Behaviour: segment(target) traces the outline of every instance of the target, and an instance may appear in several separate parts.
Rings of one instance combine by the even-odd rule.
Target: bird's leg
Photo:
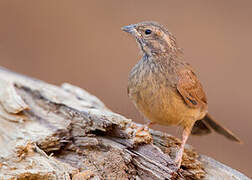
[[[150,122],[152,121],[148,122],[146,126],[147,126],[148,130],[153,124],[154,126],[155,122]]]
[[[180,147],[176,157],[175,159],[175,163],[176,163],[178,168],[180,168],[182,160],[184,149],[186,142],[191,132],[191,128],[185,128],[183,131],[182,138],[182,142],[181,147]]]

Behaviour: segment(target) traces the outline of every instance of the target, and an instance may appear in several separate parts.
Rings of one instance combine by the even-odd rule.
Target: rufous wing
[[[180,93],[184,100],[187,105],[192,108],[206,108],[207,106],[207,99],[205,93],[201,84],[194,72],[190,69],[183,69],[178,72],[179,77],[177,85],[177,89],[179,93]]]

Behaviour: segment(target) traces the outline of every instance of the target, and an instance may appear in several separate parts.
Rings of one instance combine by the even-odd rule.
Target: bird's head
[[[170,33],[169,34],[168,30],[161,25],[155,22],[142,22],[137,24],[133,24],[126,26],[122,27],[122,30],[129,33],[134,36],[139,44],[141,49],[145,54],[150,55],[159,55],[168,54],[176,51],[177,49],[176,40],[174,36]]]

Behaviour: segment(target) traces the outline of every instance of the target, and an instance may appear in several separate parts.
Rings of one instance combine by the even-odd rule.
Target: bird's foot
[[[134,140],[136,143],[151,143],[152,141],[152,137],[149,131],[149,130],[148,126],[144,126],[146,125],[138,127],[137,127],[135,131],[135,135]]]
[[[143,132],[141,131],[149,132],[149,127],[147,125],[143,125],[139,127],[138,127],[136,131],[136,134],[139,133]]]
[[[154,122],[150,122],[146,124],[141,126],[141,127],[138,128],[137,132],[145,131],[149,131],[150,127],[155,124]]]

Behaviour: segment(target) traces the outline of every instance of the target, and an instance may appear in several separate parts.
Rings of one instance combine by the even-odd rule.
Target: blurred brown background
[[[143,122],[143,120],[127,97],[126,92],[127,79],[128,73],[132,67],[140,58],[140,54],[136,42],[127,34],[121,31],[121,26],[145,20],[155,20],[165,25],[177,38],[179,45],[183,48],[188,60],[199,73],[209,100],[209,110],[213,116],[240,136],[246,144],[240,145],[230,142],[218,135],[214,134],[204,137],[191,137],[189,141],[197,150],[247,174],[252,177],[251,159],[252,139],[251,127],[252,77],[252,57],[251,53],[252,31],[252,1],[199,1],[141,1],[120,1],[114,0],[98,1],[40,0],[35,1],[29,0],[0,0],[0,65],[15,71],[59,85],[65,81],[81,87],[98,96],[109,107],[113,110],[139,122]],[[177,128],[161,127],[165,131],[175,133]]]

